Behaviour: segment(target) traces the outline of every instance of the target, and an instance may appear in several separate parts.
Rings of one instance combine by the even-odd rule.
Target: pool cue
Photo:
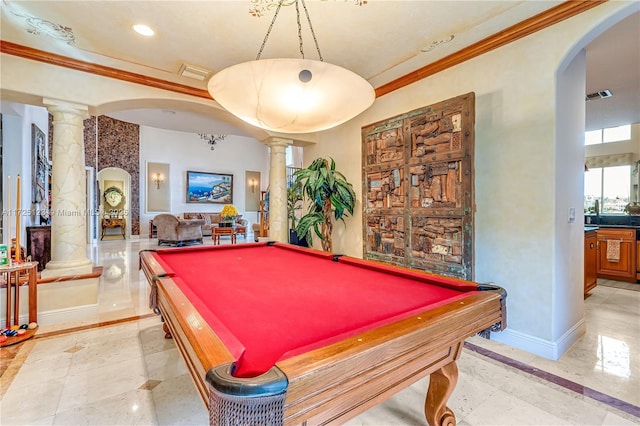
[[[7,221],[8,225],[7,246],[8,265],[11,265],[12,260],[11,255],[11,220],[10,216],[11,208],[11,180],[9,175],[7,178],[7,185],[8,189],[7,194],[7,206],[9,207],[7,210]],[[12,297],[11,286],[11,272],[6,272],[5,275],[7,287],[6,298],[6,322],[5,327],[10,329],[11,323],[11,301]]]
[[[19,269],[13,272],[14,276],[14,284],[15,289],[14,302],[14,320],[12,325],[20,325],[19,319],[20,303],[20,271]],[[8,285],[7,289],[11,288]]]
[[[8,185],[7,196],[7,207],[8,205],[7,214],[7,222],[8,226],[7,237],[8,262],[8,264],[11,264],[11,225],[11,179],[9,175],[7,178]]]
[[[11,324],[10,325],[11,319],[11,298],[12,300],[11,293],[11,272],[4,272],[3,274],[6,280],[7,286],[5,309],[6,311],[6,319],[5,328],[10,328]]]
[[[21,261],[20,238],[20,208],[20,190],[21,192],[20,183],[20,176],[18,173],[17,178],[17,188],[16,193],[17,191],[16,200],[16,261],[19,262]]]

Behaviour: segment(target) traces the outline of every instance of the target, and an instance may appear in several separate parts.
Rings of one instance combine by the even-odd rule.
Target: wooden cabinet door
[[[38,262],[37,270],[41,271],[45,268],[47,263],[51,260],[51,226],[32,226],[30,227],[26,227],[26,232],[27,236],[26,247],[27,255],[31,256],[32,260]]]
[[[585,295],[597,285],[597,252],[596,248],[597,244],[597,236],[596,231],[590,231],[585,233],[584,250],[584,291]]]
[[[636,281],[636,251],[635,230],[613,230],[607,229],[605,230],[599,230],[597,237],[598,242],[597,246],[598,254],[597,258],[598,264],[598,276],[604,278],[634,282]],[[620,254],[618,263],[607,260],[607,242],[611,240],[616,240],[620,241]]]

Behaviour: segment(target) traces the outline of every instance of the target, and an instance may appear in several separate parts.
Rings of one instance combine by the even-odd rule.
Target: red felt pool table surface
[[[155,254],[161,263],[174,273],[174,280],[237,358],[235,374],[241,377],[255,376],[264,373],[280,359],[335,342],[371,328],[380,326],[467,296],[477,288],[468,283],[428,276],[418,272],[400,275],[396,269],[353,261],[332,261],[333,255],[300,250],[296,246],[282,245],[267,246],[262,245],[237,245],[227,249],[211,248],[196,250],[162,250]]]
[[[505,319],[503,298],[492,291],[484,291],[475,283],[318,251],[280,243],[250,243],[238,245],[192,247],[141,252],[141,266],[153,288],[152,297],[160,299],[158,304],[205,400],[207,392],[203,377],[208,369],[230,360],[232,375],[242,378],[253,378],[277,366],[288,376],[286,423],[307,419],[313,422],[332,416],[344,420],[382,398],[425,375],[437,373],[447,384],[438,386],[426,400],[434,414],[426,414],[430,424],[437,424],[450,413],[444,404],[452,389],[449,376],[458,376],[455,362],[465,338]],[[362,394],[373,390],[377,396],[360,401]],[[343,404],[356,404],[346,410]],[[370,378],[368,371],[379,371]]]

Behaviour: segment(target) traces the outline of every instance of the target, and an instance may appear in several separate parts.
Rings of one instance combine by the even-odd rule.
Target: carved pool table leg
[[[447,402],[454,389],[458,379],[458,370],[455,362],[451,362],[430,375],[430,380],[425,403],[425,416],[427,421],[430,426],[455,426],[456,422],[454,414],[446,405]]]
[[[163,324],[163,330],[165,333],[164,339],[168,339],[172,338],[171,332],[170,331],[165,321]]]

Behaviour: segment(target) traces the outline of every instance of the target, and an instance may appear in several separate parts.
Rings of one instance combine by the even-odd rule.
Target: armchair
[[[206,221],[199,219],[182,219],[170,214],[161,214],[154,217],[153,223],[157,230],[158,245],[165,244],[175,246],[179,246],[192,243],[203,244],[202,226]]]
[[[243,236],[243,238],[246,238],[247,234],[248,219],[242,219],[242,215],[240,215],[236,217],[236,234],[244,235]]]

